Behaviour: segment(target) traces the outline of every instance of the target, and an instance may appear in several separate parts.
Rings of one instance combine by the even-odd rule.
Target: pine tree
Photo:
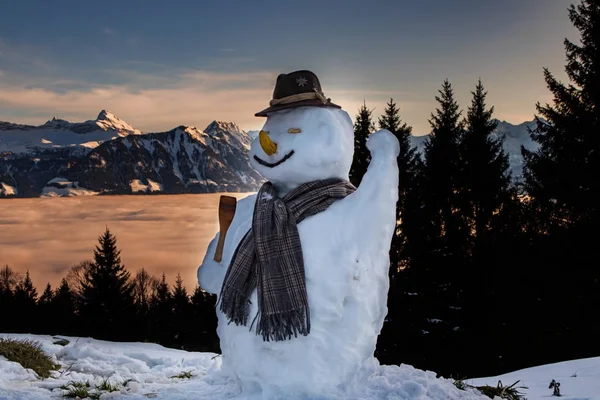
[[[37,289],[34,287],[30,277],[29,271],[27,269],[26,273],[25,278],[17,283],[15,290],[15,298],[21,305],[25,305],[33,307],[37,304],[37,298],[38,296]]]
[[[134,314],[133,285],[130,281],[130,274],[121,263],[120,252],[116,245],[116,238],[107,228],[103,235],[98,239],[99,244],[94,251],[94,262],[90,269],[86,271],[84,282],[82,282],[81,315],[86,324],[90,334],[97,338],[108,339],[126,339],[129,333],[123,327],[129,326],[128,322]],[[115,326],[121,326],[121,329],[115,329]]]
[[[44,291],[40,297],[38,304],[41,306],[45,306],[51,303],[53,296],[53,291],[50,283],[47,283],[47,284]]]
[[[54,332],[54,328],[52,318],[52,307],[51,305],[54,294],[50,283],[47,283],[44,291],[40,297],[38,301],[38,311],[39,317],[37,323],[36,332],[39,333],[51,334]]]
[[[165,346],[169,346],[173,345],[173,317],[172,313],[173,309],[173,299],[167,282],[166,281],[166,276],[163,272],[161,280],[157,286],[156,293],[151,302],[152,330],[152,340]]]
[[[466,121],[466,130],[460,143],[460,153],[462,171],[461,176],[461,212],[468,225],[468,233],[474,237],[474,241],[482,240],[484,235],[489,231],[492,217],[510,197],[509,192],[510,177],[508,156],[502,146],[502,138],[494,139],[491,135],[497,127],[498,121],[492,118],[494,107],[487,109],[485,101],[487,94],[480,79],[475,90],[470,108],[468,109]]]
[[[525,187],[537,210],[541,212],[544,218],[542,229],[547,230],[554,226],[570,226],[581,222],[593,229],[597,226],[600,201],[600,183],[596,175],[600,168],[600,87],[600,4],[594,0],[584,0],[577,7],[571,5],[568,17],[581,34],[580,45],[565,39],[564,43],[567,59],[566,72],[571,83],[566,85],[558,81],[547,68],[544,68],[544,76],[548,88],[554,96],[554,105],[536,105],[536,109],[546,120],[536,117],[537,126],[530,136],[541,145],[537,151],[528,151],[522,148],[525,163],[524,170]]]
[[[552,104],[535,104],[540,117],[536,116],[537,125],[530,137],[540,145],[537,151],[521,150],[525,161],[523,173],[525,190],[530,199],[527,204],[530,214],[528,219],[538,223],[531,227],[540,234],[534,238],[530,253],[537,254],[529,276],[536,276],[535,306],[539,314],[538,329],[544,332],[546,346],[557,348],[569,346],[573,352],[600,351],[598,340],[600,329],[579,316],[597,314],[597,306],[600,302],[600,269],[596,267],[597,228],[600,222],[600,181],[597,177],[600,165],[600,4],[597,0],[582,0],[578,6],[570,5],[568,18],[579,32],[579,44],[565,38],[564,45],[567,59],[565,69],[569,82],[563,83],[557,80],[546,67],[543,71],[546,84],[553,97]],[[577,310],[577,313],[564,313],[559,326],[550,322],[557,309]],[[580,336],[574,332],[586,332]]]
[[[217,319],[215,310],[216,304],[216,296],[208,293],[201,289],[197,284],[191,298],[191,304],[193,319],[193,327],[194,337],[198,337],[196,348],[189,349],[195,351],[220,353],[219,339],[217,335]]]
[[[67,279],[63,278],[60,285],[55,292],[51,304],[52,308],[52,312],[51,312],[53,324],[57,334],[74,335],[81,335],[86,334],[78,326],[76,323],[77,314],[76,313],[76,294],[70,287]]]
[[[492,248],[502,233],[498,231],[492,233],[493,219],[497,219],[503,208],[509,206],[511,199],[509,190],[510,178],[508,157],[503,150],[502,138],[494,138],[492,135],[499,122],[492,118],[494,107],[487,108],[486,101],[487,94],[480,79],[472,95],[472,101],[465,120],[466,128],[459,145],[461,165],[460,183],[459,188],[460,210],[465,226],[468,243],[465,253],[471,256],[464,261],[462,278],[460,284],[462,303],[460,327],[472,337],[471,342],[476,343],[479,338],[485,337],[489,329],[495,331],[502,328],[492,329],[497,319],[491,319],[485,323],[485,315],[489,313],[496,314],[499,310],[494,283],[497,276],[503,273],[508,268],[495,262],[497,258]],[[482,363],[475,355],[471,363]]]
[[[372,111],[367,108],[365,103],[360,109],[354,124],[354,155],[350,173],[350,181],[353,185],[358,187],[363,177],[367,170],[370,160],[370,153],[366,146],[367,141],[370,135],[374,132],[375,128],[372,119]]]
[[[26,271],[25,278],[18,283],[15,288],[14,297],[15,317],[21,332],[26,333],[33,332],[37,322],[37,314],[36,309],[38,293],[31,280],[29,271]]]
[[[398,139],[400,146],[400,152],[397,159],[399,172],[399,178],[398,199],[396,213],[397,228],[393,237],[390,254],[390,258],[391,268],[390,272],[391,278],[397,274],[399,266],[406,267],[406,263],[401,264],[400,261],[405,252],[405,247],[407,240],[406,224],[407,210],[406,200],[409,192],[414,188],[419,159],[419,155],[415,147],[411,146],[410,139],[412,128],[402,121],[399,114],[399,110],[393,99],[390,99],[385,110],[383,115],[379,118],[379,128],[389,130]]]
[[[191,339],[190,330],[190,311],[191,313],[190,301],[187,290],[183,285],[183,280],[178,272],[172,294],[173,316],[173,325],[175,332],[175,340],[178,346],[182,348]]]
[[[445,80],[442,87],[439,91],[440,95],[435,97],[440,106],[429,120],[432,130],[431,134],[425,143],[424,155],[425,161],[424,177],[427,195],[426,206],[431,222],[431,239],[438,244],[434,246],[442,251],[443,255],[454,255],[460,253],[464,244],[461,229],[461,217],[454,211],[460,206],[458,194],[460,190],[460,182],[459,177],[461,169],[459,146],[459,142],[464,129],[464,122],[460,120],[462,114],[454,97],[453,90],[449,81]]]
[[[433,130],[425,143],[423,180],[418,189],[423,200],[422,227],[419,234],[423,241],[418,260],[409,272],[411,280],[419,283],[416,288],[420,302],[413,304],[421,318],[416,327],[429,333],[424,344],[429,350],[429,355],[439,351],[449,357],[456,348],[459,332],[453,329],[462,323],[463,284],[466,273],[466,263],[465,250],[467,246],[467,239],[460,211],[460,176],[461,166],[459,143],[463,133],[464,123],[450,83],[445,80],[439,93],[435,98],[439,105],[429,121]],[[436,360],[425,358],[422,362],[433,363],[431,368],[440,367]],[[444,341],[449,341],[454,344],[449,348],[437,347]],[[436,324],[428,324],[426,319],[438,319],[444,322]]]

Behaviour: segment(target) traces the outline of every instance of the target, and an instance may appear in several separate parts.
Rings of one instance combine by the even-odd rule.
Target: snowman
[[[382,130],[371,135],[366,143],[372,157],[368,169],[357,189],[349,183],[349,173],[353,159],[354,145],[353,123],[349,115],[324,95],[319,80],[314,73],[304,70],[278,76],[270,106],[256,115],[267,119],[250,150],[250,164],[267,180],[258,192],[240,200],[222,244],[222,256],[214,260],[220,233],[209,243],[206,255],[198,270],[199,285],[206,291],[217,295],[218,332],[222,353],[222,370],[240,382],[244,393],[260,393],[263,398],[321,395],[341,390],[350,391],[379,366],[373,352],[387,312],[389,249],[395,225],[398,180],[399,141],[388,131]]]

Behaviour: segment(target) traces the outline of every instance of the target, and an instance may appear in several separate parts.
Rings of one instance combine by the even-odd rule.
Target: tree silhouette
[[[406,217],[410,218],[407,211],[407,197],[409,193],[415,186],[415,181],[419,160],[419,156],[415,148],[411,146],[410,139],[412,128],[402,121],[399,114],[399,110],[393,99],[390,99],[383,114],[379,119],[379,128],[389,130],[398,139],[400,146],[400,152],[397,160],[399,172],[399,177],[398,200],[396,210],[396,214],[397,228],[393,237],[390,252],[390,261],[391,265],[390,276],[392,279],[397,273],[399,267],[405,267],[406,264],[401,265],[400,261],[405,251],[405,246],[408,239],[406,229]]]
[[[354,152],[353,161],[349,175],[351,183],[356,186],[359,186],[362,179],[367,170],[370,160],[370,153],[366,146],[366,143],[370,135],[375,129],[372,120],[372,111],[366,108],[366,101],[360,109],[354,124]]]
[[[126,327],[134,314],[133,285],[130,281],[130,274],[121,263],[120,252],[116,245],[116,238],[107,228],[103,235],[98,239],[99,244],[94,251],[94,262],[86,273],[82,283],[81,304],[80,312],[86,328],[91,336],[110,340],[118,336],[127,337]]]

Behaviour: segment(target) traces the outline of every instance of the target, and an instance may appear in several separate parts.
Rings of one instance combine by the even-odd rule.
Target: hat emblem
[[[299,87],[304,87],[307,83],[308,82],[306,78],[301,76],[302,77],[300,77],[296,79],[296,83],[297,83]]]

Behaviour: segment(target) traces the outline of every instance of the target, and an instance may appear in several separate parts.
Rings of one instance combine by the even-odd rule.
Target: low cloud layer
[[[191,291],[195,286],[197,269],[202,261],[208,245],[218,230],[218,194],[200,195],[134,196],[108,196],[77,198],[8,199],[0,201],[0,266],[6,265],[23,274],[29,269],[34,285],[41,291],[48,281],[55,288],[66,274],[70,266],[80,261],[93,258],[93,251],[106,226],[116,235],[123,263],[132,274],[143,267],[159,278],[164,271],[169,282],[173,282],[177,273],[181,273],[185,285]],[[234,194],[240,199],[248,194]]]

